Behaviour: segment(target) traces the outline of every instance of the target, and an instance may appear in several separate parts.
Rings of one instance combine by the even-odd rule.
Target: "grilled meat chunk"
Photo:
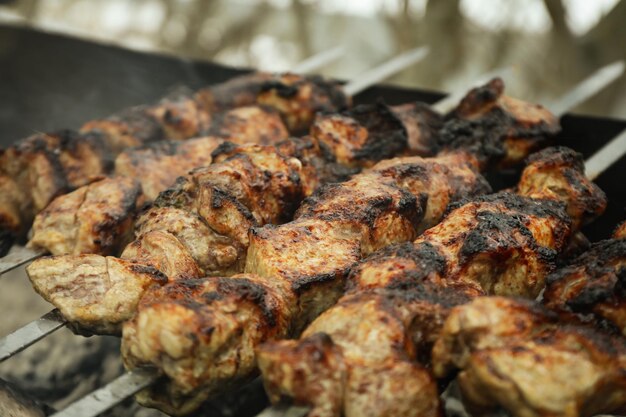
[[[443,117],[438,113],[432,110],[427,104],[416,102],[391,107],[391,111],[399,118],[407,131],[408,145],[408,153],[421,156],[434,156],[440,151],[439,136],[439,131],[443,125]]]
[[[350,110],[334,114],[319,114],[316,119],[311,129],[311,136],[324,148],[329,149],[337,161],[347,166],[363,166],[363,161],[368,161],[372,165],[378,161],[393,157],[406,150],[408,146],[407,131],[401,121],[388,106],[379,103],[375,105],[360,105]]]
[[[81,133],[92,132],[96,132],[104,137],[108,147],[116,154],[127,148],[141,145],[160,140],[167,139],[161,125],[153,113],[153,109],[147,106],[137,106],[100,120],[93,120],[86,123],[80,129]]]
[[[530,153],[545,145],[547,139],[560,131],[558,118],[540,105],[529,103],[504,95],[504,84],[501,79],[496,78],[485,85],[471,90],[454,110],[448,115],[440,133],[440,148],[450,150],[461,149],[468,150],[477,157],[481,166],[497,163],[502,167],[520,163]]]
[[[304,76],[293,74],[280,74],[256,73],[249,75],[238,77],[224,83],[202,89],[197,94],[197,99],[202,102],[207,112],[213,113],[237,107],[249,106],[254,104],[263,105],[276,109],[281,115],[290,132],[296,134],[305,132],[312,123],[316,112],[334,112],[343,110],[350,105],[350,98],[345,95],[336,81],[326,80],[318,76]]]
[[[252,229],[250,236],[251,241],[245,271],[269,277],[280,276],[290,280],[299,297],[301,313],[296,328],[300,329],[335,302],[342,292],[345,276],[354,263],[376,250],[392,243],[412,240],[422,230],[440,219],[449,203],[466,195],[486,192],[489,188],[484,180],[465,160],[448,157],[428,159],[406,157],[383,162],[343,183],[324,186],[301,206],[294,221],[280,226],[268,226]]]
[[[217,269],[204,271],[208,274],[231,274],[242,269],[242,265],[249,242],[248,229],[253,226],[284,221],[292,215],[298,202],[303,198],[303,185],[308,182],[302,167],[302,161],[279,154],[274,147],[255,145],[236,147],[228,146],[219,148],[214,154],[217,162],[209,166],[197,169],[178,183],[176,187],[160,195],[153,207],[143,214],[141,218],[150,218],[147,222],[153,224],[162,216],[166,216],[169,210],[186,210],[189,217],[199,216],[206,225],[203,231],[194,235],[198,237],[209,237],[209,240],[197,245],[211,245],[211,251],[207,254],[211,259],[197,260],[207,266],[217,267]],[[161,224],[168,230],[169,221],[165,219]],[[190,247],[196,245],[194,241],[184,239]],[[139,234],[137,240],[142,238]]]
[[[152,284],[164,284],[167,280],[165,275],[154,268],[115,258],[89,254],[87,255],[61,256],[40,258],[26,268],[33,287],[42,297],[56,306],[71,325],[80,321],[80,326],[73,327],[73,330],[83,334],[115,334],[119,332],[121,323],[131,318],[144,291]]]
[[[443,327],[442,333],[433,350],[433,369],[436,375],[443,376],[452,371],[459,370],[458,379],[464,401],[474,416],[488,413],[499,407],[516,417],[548,416],[591,416],[612,411],[626,403],[626,379],[625,375],[626,341],[621,337],[612,337],[587,327],[570,325],[558,322],[556,316],[532,302],[498,297],[481,297],[466,305],[454,308]]]
[[[353,267],[348,280],[347,292],[336,304],[311,323],[299,341],[271,342],[259,348],[259,363],[271,398],[277,401],[283,396],[313,407],[314,411],[326,416],[350,415],[350,403],[366,403],[366,410],[376,410],[373,415],[405,415],[406,411],[397,411],[392,407],[415,401],[414,409],[438,411],[436,395],[416,396],[399,389],[385,393],[385,399],[370,403],[359,384],[351,386],[351,373],[383,378],[386,371],[380,367],[381,363],[399,364],[416,359],[426,366],[429,362],[430,352],[452,307],[464,304],[478,296],[491,293],[536,296],[556,260],[555,255],[566,247],[571,233],[572,223],[566,212],[569,200],[577,197],[577,192],[557,192],[559,187],[565,188],[563,171],[582,170],[571,150],[547,150],[530,159],[527,169],[535,173],[534,165],[543,166],[547,160],[555,160],[557,151],[565,154],[552,169],[554,187],[543,199],[505,193],[470,198],[455,204],[441,223],[427,230],[412,243],[389,246]],[[341,348],[329,361],[318,363],[305,356],[312,337],[320,332]],[[592,182],[578,183],[578,176],[568,176],[574,183],[569,187],[586,191],[590,189]],[[338,406],[331,409],[320,403],[317,398],[331,397]],[[534,181],[531,175],[522,176],[518,190],[523,190],[522,183]],[[587,213],[599,203],[594,199],[589,199]],[[594,194],[598,200],[604,197],[597,188]],[[407,377],[405,386],[412,386],[411,379]],[[364,411],[359,409],[351,415],[361,415]],[[541,180],[547,180],[548,174],[541,173]],[[422,369],[423,378],[429,378],[428,373]],[[384,337],[393,331],[396,337]],[[333,388],[332,394],[322,390]]]
[[[158,408],[170,414],[184,414],[193,410],[210,395],[231,389],[252,376],[256,365],[253,347],[265,340],[285,336],[288,332],[290,319],[295,313],[295,297],[287,281],[244,274],[225,278],[216,277],[179,281],[149,290],[140,303],[137,316],[124,325],[122,352],[127,366],[132,367],[148,363],[156,365],[174,384],[156,385],[139,394],[140,401],[146,405]]]
[[[155,118],[160,125],[166,138],[176,140],[181,140],[205,135],[211,124],[212,120],[212,116],[196,98],[193,91],[185,88],[179,88],[167,95],[155,105],[147,109],[147,114]]]
[[[119,154],[115,161],[115,175],[137,179],[141,184],[144,195],[148,201],[153,201],[159,193],[174,185],[177,178],[186,174],[194,168],[210,164],[212,160],[212,153],[224,140],[213,137],[206,137],[183,141],[162,141],[140,147],[129,149]]]
[[[104,254],[115,254],[132,238],[132,223],[138,198],[141,192],[140,184],[131,178],[118,177],[111,179],[104,179],[82,187],[70,193],[53,200],[50,205],[36,216],[33,227],[33,235],[28,245],[34,248],[43,248],[55,255],[91,253]]]
[[[548,277],[546,290],[543,295],[543,303],[549,308],[560,313],[564,317],[585,322],[592,320],[601,326],[608,323],[616,328],[622,334],[626,335],[626,236],[622,236],[618,228],[615,238],[596,243],[586,252]]]
[[[210,127],[206,131],[208,135],[220,137],[231,142],[242,144],[246,143],[269,144],[275,144],[283,140],[288,139],[289,134],[278,112],[272,108],[260,106],[247,106],[237,108],[221,113],[214,114],[212,120]]]

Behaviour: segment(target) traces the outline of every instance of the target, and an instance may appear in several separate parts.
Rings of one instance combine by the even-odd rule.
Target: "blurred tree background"
[[[348,78],[404,50],[426,44],[431,46],[431,54],[425,62],[398,75],[391,82],[406,86],[438,90],[447,90],[460,87],[474,76],[490,69],[512,65],[516,70],[508,88],[512,94],[547,104],[574,83],[601,66],[626,57],[626,1],[608,0],[410,0],[171,0],[1,0],[0,23],[24,25],[136,49],[161,52],[193,59],[209,60],[231,65],[280,71],[317,52],[339,45],[346,46],[345,58],[319,72],[329,76]],[[618,83],[579,108],[577,112],[626,118],[626,76]]]

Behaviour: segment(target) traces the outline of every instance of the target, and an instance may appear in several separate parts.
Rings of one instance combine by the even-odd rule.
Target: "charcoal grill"
[[[33,127],[45,131],[67,126],[77,126],[83,121],[110,114],[122,108],[157,100],[169,89],[178,85],[184,85],[194,88],[223,81],[247,71],[214,64],[190,61],[159,55],[134,52],[110,46],[106,46],[21,28],[0,27],[0,39],[8,40],[0,57],[0,86],[3,98],[0,102],[0,146],[7,146],[15,140],[33,134]],[[626,121],[600,117],[568,115],[561,120],[563,130],[555,139],[555,144],[566,145],[582,153],[586,158],[590,156],[626,127]],[[605,215],[584,229],[584,233],[593,241],[608,237],[616,224],[626,218],[626,197],[622,181],[626,176],[626,155],[595,180],[610,199]],[[444,97],[440,92],[400,88],[380,85],[355,96],[355,104],[372,102],[381,98],[391,105],[412,101],[434,102]],[[267,404],[259,383],[250,388],[254,393],[247,396],[253,404],[239,409],[236,415],[254,415]],[[507,188],[515,183],[516,173],[490,174],[489,179],[495,189]]]

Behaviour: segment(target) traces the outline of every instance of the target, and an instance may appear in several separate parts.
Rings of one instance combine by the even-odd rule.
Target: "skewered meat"
[[[354,182],[355,189],[368,205],[350,213],[355,204],[349,198],[349,189],[334,202],[329,198],[330,207],[336,206],[336,213],[325,216],[321,209],[324,205],[324,201],[312,198],[309,210],[301,208],[303,223],[310,222],[316,225],[309,230],[308,224],[304,224],[302,236],[316,236],[334,245],[344,244],[344,240],[352,244],[351,253],[360,252],[367,253],[387,243],[414,237],[419,226],[411,223],[421,218],[420,210],[425,203],[441,209],[427,211],[431,216],[438,212],[443,212],[444,203],[436,198],[426,201],[421,182],[431,175],[424,166],[430,164],[436,165],[436,161],[422,160],[418,158],[409,158],[386,164],[381,162],[380,170],[373,170],[360,175],[360,180]],[[290,327],[297,331],[324,308],[312,304],[324,296],[324,291],[329,291],[329,297],[338,297],[338,293],[330,290],[338,288],[346,269],[338,268],[339,274],[320,276],[315,273],[311,282],[307,276],[310,272],[311,265],[304,264],[302,269],[294,275],[285,274],[282,278],[288,281],[292,290],[297,290],[297,301],[304,313],[293,318]],[[453,194],[442,199],[458,198],[465,188],[477,192],[484,190],[484,181],[473,169],[477,165],[475,158],[466,152],[449,155],[441,160],[457,160],[457,166],[440,168],[438,175],[445,176],[446,170],[451,176],[451,183],[459,186],[466,178],[472,178],[468,187],[463,186],[458,190],[443,190]],[[362,144],[375,157],[381,157],[372,152],[377,147],[368,147],[367,139],[356,134],[348,147],[344,144],[336,144],[334,140],[324,141],[339,150],[349,150],[341,154],[342,161],[349,163],[350,158],[358,156],[359,152],[353,152],[353,144]],[[209,394],[202,383],[190,392],[188,385],[180,390],[174,383],[167,389],[169,393],[180,392],[175,398],[183,404],[195,401],[194,397],[205,397]],[[155,403],[162,407],[167,398],[160,398],[158,387],[148,393]],[[189,358],[168,358],[184,370]],[[368,174],[372,180],[381,181],[376,190],[369,191]],[[174,204],[187,204],[187,198],[174,194]],[[327,236],[323,234],[325,221],[332,234]],[[150,314],[152,306],[141,311],[138,316]],[[127,325],[134,326],[143,323],[140,318]],[[302,239],[301,248],[308,248],[307,239]],[[289,145],[289,148],[301,150],[307,147]],[[148,357],[147,361],[154,357],[153,352],[144,352]],[[144,359],[135,357],[131,362],[142,363]],[[250,272],[258,272],[253,262]],[[218,347],[211,351],[216,354],[221,351]],[[239,348],[251,351],[254,346]],[[280,243],[280,236],[272,242]],[[454,174],[456,169],[463,175]],[[345,214],[342,209],[351,209]],[[267,278],[278,279],[274,275]],[[387,224],[392,226],[386,231]],[[144,255],[151,256],[146,250]],[[325,261],[330,264],[332,258]],[[407,229],[408,224],[413,230]],[[328,191],[327,196],[333,195]],[[154,349],[160,349],[158,345]]]
[[[501,79],[496,78],[485,85],[471,90],[448,116],[440,132],[439,144],[441,148],[450,150],[463,149],[468,150],[476,156],[481,166],[487,164],[496,164],[503,166],[518,164],[528,155],[546,144],[546,139],[560,131],[560,126],[557,118],[541,105],[526,102],[504,95],[504,84]]]
[[[88,253],[113,254],[132,238],[131,230],[134,213],[141,190],[139,183],[131,178],[119,177],[112,179],[103,179],[56,199],[36,217],[33,227],[33,235],[29,243],[31,247],[38,248],[44,247],[52,253],[64,253],[73,254]]]
[[[96,178],[110,173],[111,164],[116,154],[129,147],[144,145],[167,138],[182,139],[209,134],[238,142],[273,143],[287,138],[288,133],[279,117],[286,119],[297,129],[304,129],[312,122],[314,113],[319,110],[336,111],[349,105],[338,84],[315,77],[262,75],[258,78],[248,76],[227,85],[210,87],[193,96],[187,93],[170,95],[156,105],[135,107],[104,119],[87,122],[78,133],[67,131],[57,133],[37,135],[0,153],[0,176],[5,177],[3,185],[12,180],[19,185],[20,193],[10,193],[4,196],[0,210],[0,234],[3,238],[1,246],[8,246],[13,237],[24,237],[35,215],[55,197],[92,181]],[[16,206],[23,208],[18,219],[13,215]],[[236,99],[241,94],[249,96],[250,100]],[[242,110],[233,108],[259,104]]]
[[[556,311],[570,320],[579,320],[585,322],[592,320],[601,326],[607,324],[616,328],[618,332],[626,335],[626,301],[625,297],[626,263],[626,235],[623,227],[615,232],[615,238],[596,243],[586,252],[548,277],[546,290],[543,295],[543,302],[550,309]]]
[[[57,257],[53,259],[49,257],[41,258],[38,267],[29,271],[29,275],[32,281],[37,283],[34,287],[36,291],[53,304],[59,304],[61,313],[72,323],[71,317],[79,316],[87,326],[72,329],[83,334],[91,334],[85,329],[89,329],[99,334],[115,333],[122,322],[132,317],[142,294],[152,284],[163,284],[168,280],[164,273],[152,267],[141,265],[122,259],[86,254],[72,257],[69,263],[66,257]],[[68,286],[68,281],[77,285]]]
[[[591,416],[612,411],[626,403],[626,379],[625,375],[626,341],[621,337],[614,337],[590,328],[566,324],[558,321],[555,315],[533,302],[499,297],[481,297],[466,305],[453,309],[433,350],[433,368],[436,375],[443,376],[454,370],[461,370],[457,378],[466,405],[473,415],[484,415],[501,406],[514,417],[555,416]]]
[[[201,384],[205,390],[213,392],[224,392],[251,378],[250,369],[255,366],[254,351],[248,347],[253,346],[268,337],[284,337],[288,331],[290,319],[295,313],[295,296],[288,283],[254,275],[241,274],[228,278],[208,278],[178,281],[162,287],[154,287],[142,298],[139,310],[149,310],[150,314],[142,316],[140,325],[128,327],[123,336],[130,350],[127,355],[129,361],[137,360],[137,365],[141,365],[146,359],[160,365],[168,375],[174,375],[181,385],[165,385],[158,396],[168,399],[157,406],[164,411],[177,414],[195,410],[207,396],[201,395],[192,396],[181,395],[181,391],[192,392]],[[179,358],[189,358],[182,363]],[[149,396],[145,401],[154,402]]]
[[[132,367],[151,364],[163,369],[172,382],[151,389],[139,397],[141,402],[176,414],[186,412],[215,391],[215,378],[228,380],[252,376],[255,368],[254,349],[262,341],[298,333],[303,326],[337,299],[344,275],[352,264],[368,253],[390,243],[414,238],[422,222],[426,212],[430,216],[442,215],[448,201],[464,195],[486,191],[486,182],[462,160],[455,161],[449,156],[441,159],[426,160],[418,157],[408,157],[384,162],[344,183],[323,187],[302,205],[293,222],[283,225],[253,229],[251,246],[247,256],[246,277],[268,283],[262,294],[271,294],[289,307],[280,321],[259,328],[255,323],[264,322],[267,313],[262,308],[228,319],[228,330],[237,336],[199,339],[186,327],[174,326],[169,330],[149,324],[158,322],[164,311],[169,311],[170,317],[176,314],[187,323],[204,323],[208,326],[227,326],[213,317],[221,315],[222,301],[235,313],[237,304],[219,295],[193,293],[180,300],[176,294],[183,291],[178,283],[167,284],[161,292],[160,298],[148,296],[149,304],[142,303],[136,317],[123,327],[123,352],[127,366]],[[242,276],[238,275],[231,278],[205,278],[202,285],[237,285]],[[257,305],[265,300],[260,291],[237,289],[237,297],[255,297]],[[200,362],[189,361],[191,352],[199,352],[205,373],[190,380]],[[248,359],[239,361],[236,367],[221,358],[234,356]],[[168,350],[168,346],[185,346],[183,351]],[[254,339],[248,339],[248,333],[254,333]],[[404,372],[413,372],[411,365]]]
[[[287,133],[277,114],[257,108],[242,107],[226,113],[215,128],[216,137],[201,138],[184,141],[159,141],[141,147],[129,149],[119,154],[115,161],[115,174],[137,179],[140,183],[146,201],[153,201],[160,192],[173,185],[176,179],[196,167],[210,164],[212,160],[212,153],[224,140],[220,134],[235,141],[246,141],[264,143],[277,142],[286,138]],[[53,254],[84,253],[113,254],[109,251],[99,252],[97,246],[89,245],[84,246],[79,242],[69,243],[80,238],[67,230],[56,230],[53,235],[39,229],[57,221],[54,216],[60,214],[56,208],[43,210],[36,218],[46,217],[49,221],[34,223],[35,239],[33,246],[44,248]],[[65,194],[56,198],[51,204],[56,206],[63,205],[65,208],[63,212],[64,217],[69,217],[72,213],[68,211],[72,207],[79,208],[75,203],[76,194]],[[64,234],[63,239],[67,244],[58,245],[59,233]],[[120,236],[112,232],[109,241]],[[86,189],[78,189],[77,194],[86,193]],[[234,134],[243,128],[248,130],[239,132],[240,136]],[[100,229],[98,240],[105,231]],[[118,247],[122,243],[118,240],[114,246]],[[68,243],[76,249],[69,250]],[[80,217],[80,212],[73,215]]]
[[[290,132],[296,134],[305,132],[313,121],[316,113],[321,112],[335,112],[344,110],[351,105],[350,98],[345,95],[337,82],[328,80],[318,76],[305,76],[287,73],[283,74],[257,73],[234,78],[224,83],[202,89],[197,93],[196,97],[210,114],[237,107],[241,107],[255,104],[268,106],[277,110],[281,115]]]
[[[304,332],[300,341],[271,342],[258,348],[258,360],[271,398],[276,401],[286,397],[313,408],[314,415],[337,416],[380,415],[390,416],[419,415],[425,412],[416,405],[411,415],[397,404],[419,404],[434,413],[438,410],[436,398],[428,393],[417,398],[407,390],[385,391],[373,401],[360,387],[367,381],[376,385],[393,378],[396,367],[403,368],[410,365],[421,370],[413,376],[404,376],[405,388],[416,384],[434,386],[434,380],[412,360],[417,359],[427,366],[430,351],[451,308],[482,294],[514,294],[535,297],[542,287],[545,277],[553,268],[556,254],[567,246],[573,223],[566,210],[587,200],[586,218],[605,199],[600,190],[584,178],[580,155],[563,148],[545,150],[531,157],[518,186],[518,195],[504,193],[472,198],[455,204],[443,221],[425,232],[411,244],[390,246],[354,267],[348,282],[348,291],[336,305],[321,315]],[[316,361],[307,355],[304,348],[321,335],[328,338],[326,351],[336,350],[332,361]],[[552,188],[542,196],[529,183],[549,180]],[[332,410],[317,400],[331,396],[336,407]],[[332,387],[333,392],[321,392],[321,388]],[[353,404],[364,404],[363,408],[354,408]]]

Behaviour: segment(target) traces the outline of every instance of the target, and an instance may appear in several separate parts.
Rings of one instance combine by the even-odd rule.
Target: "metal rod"
[[[602,173],[622,157],[623,157],[626,152],[626,129],[605,145],[585,162],[585,168],[586,174],[589,179],[594,180]]]
[[[605,66],[597,70],[578,84],[560,99],[560,100],[549,107],[555,115],[559,118],[579,105],[595,95],[619,78],[624,72],[626,66],[623,60],[621,60]]]
[[[0,362],[5,360],[16,354],[32,344],[62,327],[67,322],[56,308],[36,320],[31,322],[6,336],[0,339]]]
[[[13,245],[8,254],[0,258],[0,276],[43,255],[45,254],[45,252],[31,249],[20,245]]]
[[[412,50],[395,57],[384,63],[360,75],[354,80],[345,85],[343,89],[346,95],[353,96],[378,83],[383,81],[393,75],[415,63],[419,62],[426,57],[429,52],[429,47],[423,46]]]
[[[305,59],[291,69],[291,72],[303,74],[314,72],[335,61],[342,57],[346,49],[342,46],[337,46],[337,47],[324,51]]]
[[[158,373],[153,369],[146,369],[138,368],[122,375],[100,389],[96,390],[79,400],[73,403],[63,410],[52,415],[51,417],[76,417],[95,416],[105,411],[118,404],[129,396],[154,383],[159,377]]]

